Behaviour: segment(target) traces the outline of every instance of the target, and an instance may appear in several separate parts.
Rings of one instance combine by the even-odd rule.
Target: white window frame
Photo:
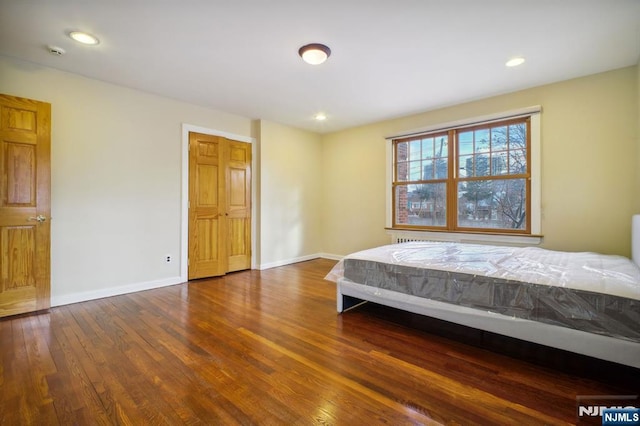
[[[533,245],[542,243],[541,220],[542,216],[541,195],[541,115],[542,108],[537,106],[530,107],[439,124],[387,137],[386,142],[386,214],[385,225],[388,232],[394,242],[398,240],[425,240],[498,244]],[[414,135],[455,128],[467,127],[524,116],[530,116],[531,192],[531,235],[506,235],[502,234],[458,232],[396,229],[392,228],[392,216],[393,212],[392,189],[394,160],[393,140]]]

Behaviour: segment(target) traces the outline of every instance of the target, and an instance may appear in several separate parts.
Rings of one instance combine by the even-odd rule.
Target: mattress
[[[640,267],[624,257],[585,253],[558,252],[532,247],[513,247],[433,242],[411,242],[380,247],[351,254],[340,261],[326,277],[334,282],[341,278],[368,286],[520,319],[524,319],[632,341],[640,343]]]

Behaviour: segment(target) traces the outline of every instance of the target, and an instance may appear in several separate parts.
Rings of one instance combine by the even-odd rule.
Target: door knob
[[[29,217],[28,221],[36,221],[40,223],[42,223],[46,221],[46,217],[42,215],[39,215],[35,217]]]

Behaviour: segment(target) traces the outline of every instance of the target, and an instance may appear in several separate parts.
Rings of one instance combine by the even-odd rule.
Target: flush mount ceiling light
[[[508,67],[515,67],[520,65],[524,63],[525,61],[526,60],[522,57],[514,57],[506,62],[505,65]]]
[[[99,39],[96,37],[90,34],[83,32],[78,31],[74,31],[69,33],[69,36],[76,41],[87,45],[96,45],[100,43]]]
[[[330,48],[325,45],[317,43],[313,43],[301,47],[298,52],[304,61],[308,63],[313,65],[317,65],[323,63],[330,56],[331,52]]]
[[[325,121],[327,118],[326,114],[322,113],[317,113],[314,117],[315,120],[318,121]]]

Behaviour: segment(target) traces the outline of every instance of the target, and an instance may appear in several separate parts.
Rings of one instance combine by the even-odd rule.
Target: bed
[[[536,247],[515,247],[439,242],[410,242],[379,247],[350,254],[339,261],[325,278],[337,283],[337,311],[341,312],[368,301],[511,337],[630,366],[640,368],[640,236],[640,216],[634,217],[633,260],[620,256],[552,251]]]

